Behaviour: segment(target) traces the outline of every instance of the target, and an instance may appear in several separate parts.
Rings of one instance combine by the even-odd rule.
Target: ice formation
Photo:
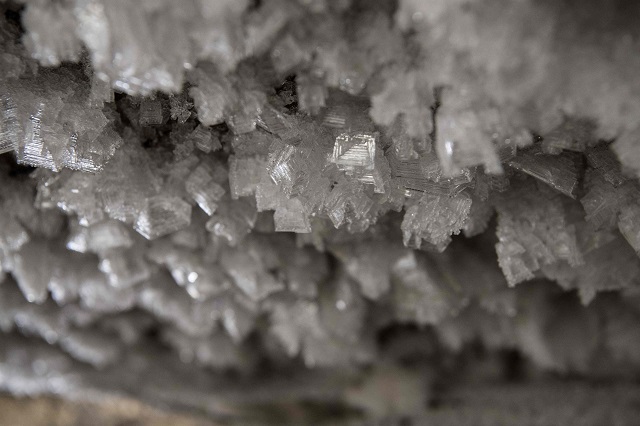
[[[546,2],[494,0],[309,1],[305,0],[140,2],[96,0],[0,2],[0,331],[0,388],[19,394],[55,393],[75,397],[84,392],[129,392],[139,398],[200,409],[224,418],[226,404],[283,400],[298,391],[300,400],[350,401],[369,417],[419,416],[430,385],[429,373],[414,384],[400,359],[415,346],[424,369],[429,345],[454,355],[477,343],[490,351],[518,351],[540,370],[600,377],[640,374],[640,140],[636,122],[640,112],[637,5],[616,0]],[[399,404],[375,405],[377,383],[404,376]],[[293,375],[284,387],[260,374],[264,366]],[[374,395],[364,398],[345,390],[360,379]],[[415,325],[420,328],[399,351],[383,334],[400,343]],[[229,371],[258,384],[242,386],[229,383]]]

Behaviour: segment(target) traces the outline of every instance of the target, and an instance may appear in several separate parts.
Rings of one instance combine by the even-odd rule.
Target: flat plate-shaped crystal
[[[536,146],[529,149],[519,152],[517,156],[507,163],[515,169],[523,172],[543,182],[562,193],[575,199],[578,182],[579,169],[576,156],[568,153],[560,155],[548,155],[541,152],[540,147]]]
[[[347,171],[354,171],[360,169],[369,170],[373,170],[375,163],[375,153],[376,139],[375,135],[358,133],[351,135],[344,133],[336,137],[334,148],[331,159],[340,169]]]
[[[140,213],[134,225],[134,229],[146,238],[150,240],[169,234],[184,228],[190,224],[191,216],[191,206],[183,200],[172,196],[158,195],[147,200],[144,208]]]

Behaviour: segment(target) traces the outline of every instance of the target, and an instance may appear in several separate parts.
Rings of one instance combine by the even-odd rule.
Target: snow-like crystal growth
[[[0,390],[31,395],[44,392],[76,398],[123,392],[161,405],[193,408],[223,421],[262,424],[252,417],[280,413],[275,423],[345,423],[336,417],[353,415],[348,424],[452,423],[420,419],[429,408],[423,399],[456,370],[456,383],[478,383],[503,366],[502,358],[525,358],[524,376],[536,368],[612,381],[637,374],[640,361],[638,297],[640,286],[640,130],[639,47],[635,5],[493,0],[384,1],[240,0],[194,1],[59,0],[0,3]],[[326,422],[313,416],[324,410],[337,414]]]
[[[387,79],[385,88],[379,93],[372,96],[372,108],[370,113],[373,120],[382,125],[391,125],[399,115],[401,120],[405,122],[409,136],[415,138],[425,137],[432,131],[431,112],[431,106],[435,103],[433,88],[421,74],[415,71],[404,73],[400,72]]]
[[[443,250],[450,240],[450,236],[460,232],[469,214],[472,201],[465,193],[454,197],[436,196],[426,193],[418,202],[407,208],[401,227],[403,234],[403,240],[406,245],[420,248],[423,240],[439,250]]]
[[[84,78],[78,72],[66,70],[61,72],[45,72],[40,79],[25,79],[14,85],[0,88],[3,93],[3,126],[7,140],[2,145],[13,148],[16,152],[18,162],[32,166],[49,168],[57,171],[64,167],[89,172],[96,172],[101,170],[122,142],[121,137],[113,130],[110,117],[100,108],[87,107],[89,86]]]
[[[493,174],[501,174],[503,170],[495,147],[492,140],[497,134],[491,134],[492,119],[495,113],[482,105],[475,105],[467,100],[463,93],[449,93],[448,91],[441,94],[441,104],[437,110],[436,123],[436,142],[435,147],[445,175],[452,176],[460,174],[464,168],[478,165],[482,165],[486,173]]]
[[[30,4],[26,9],[22,20],[27,30],[24,42],[31,55],[42,64],[48,66],[56,66],[65,61],[77,62],[80,56],[81,44],[74,31],[76,24],[72,9],[66,7],[62,4],[43,2]]]
[[[562,260],[574,267],[585,263],[578,245],[575,226],[566,222],[568,213],[562,199],[551,191],[540,188],[535,191],[535,186],[528,182],[521,186],[520,192],[504,198],[497,204],[498,220],[497,236],[499,241],[496,246],[499,262],[510,286],[535,277],[534,272],[543,266]]]

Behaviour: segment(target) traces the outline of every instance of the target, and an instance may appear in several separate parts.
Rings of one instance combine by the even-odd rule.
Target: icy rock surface
[[[639,41],[636,6],[605,0],[586,3],[491,0],[309,1],[62,1],[1,2],[0,8],[0,88],[0,387],[16,393],[54,392],[74,396],[86,389],[110,392],[131,388],[137,397],[224,414],[225,406],[206,398],[210,388],[223,400],[260,402],[291,398],[343,401],[345,388],[361,381],[363,393],[387,376],[408,377],[402,362],[419,357],[419,372],[439,354],[463,354],[473,344],[494,352],[516,351],[540,369],[605,378],[640,372],[640,135],[636,122],[640,114]],[[431,384],[426,373],[404,382],[417,401]],[[349,396],[374,417],[394,416],[393,408],[373,408],[357,394]],[[220,396],[227,374],[238,374],[247,382]],[[288,374],[282,383],[259,374],[264,367]],[[413,405],[403,414],[420,415]]]

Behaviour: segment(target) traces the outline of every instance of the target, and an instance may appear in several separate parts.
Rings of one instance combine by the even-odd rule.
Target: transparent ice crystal
[[[331,160],[340,170],[364,183],[371,184],[375,186],[377,192],[384,192],[384,184],[380,170],[376,170],[376,155],[380,156],[376,143],[377,135],[359,133],[354,135],[344,134],[339,135],[336,139],[332,155]]]
[[[134,229],[148,239],[154,239],[177,231],[189,225],[191,218],[191,206],[184,201],[178,198],[159,195],[147,200],[144,207],[136,221]]]
[[[86,107],[88,85],[78,73],[70,70],[48,72],[36,81],[24,80],[3,90],[3,126],[6,130],[5,150],[11,147],[16,151],[18,162],[29,165],[48,168],[57,171],[64,167],[89,172],[96,172],[101,170],[122,142],[121,137],[112,129],[110,117],[99,108]]]
[[[204,212],[210,216],[216,211],[218,202],[226,192],[218,183],[213,180],[213,172],[208,164],[204,163],[196,168],[189,176],[185,182],[185,188],[187,192]]]
[[[520,152],[514,159],[510,160],[508,164],[514,168],[536,178],[564,194],[575,198],[575,192],[577,188],[578,182],[579,167],[575,156],[568,154],[554,156],[543,154],[536,147]]]

